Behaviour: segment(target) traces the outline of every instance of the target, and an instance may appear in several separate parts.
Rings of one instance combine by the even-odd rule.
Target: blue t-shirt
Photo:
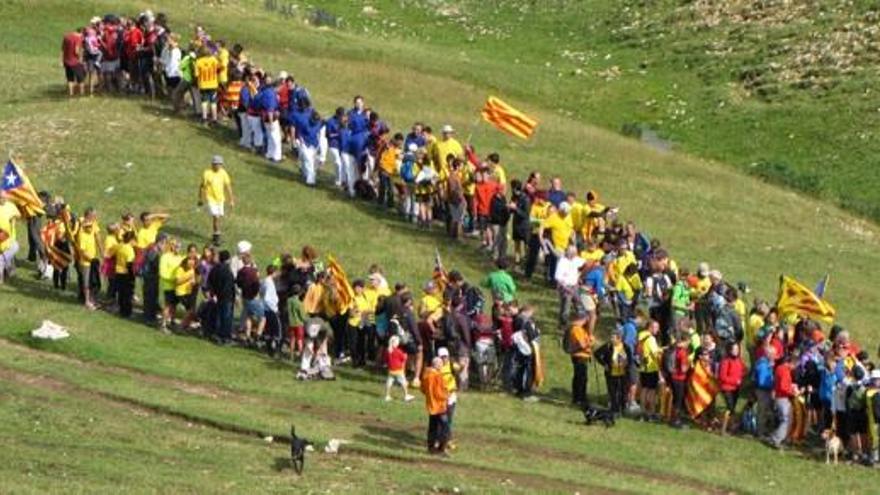
[[[340,150],[341,148],[341,131],[339,121],[336,116],[334,116],[326,120],[325,124],[326,128],[326,136],[329,148]]]
[[[425,147],[427,142],[424,135],[419,136],[411,132],[405,138],[404,146],[404,150],[408,150],[411,143],[415,143],[419,149]]]
[[[556,207],[558,208],[562,202],[566,201],[567,195],[565,191],[559,190],[554,190],[550,189],[547,194],[547,200]]]
[[[353,108],[348,113],[349,122],[348,125],[349,129],[355,134],[361,133],[365,133],[369,131],[369,121],[365,111],[358,112],[357,110]]]
[[[301,133],[301,129],[305,129],[308,125],[312,113],[312,109],[308,109],[302,110],[296,109],[290,111],[288,115],[288,119],[290,120],[291,124],[295,129],[298,135]]]
[[[311,98],[309,93],[307,89],[298,85],[291,91],[288,103],[289,109],[291,111],[299,107],[300,101],[304,99],[308,99],[311,103]]]
[[[240,98],[239,103],[241,107],[245,109],[249,107],[252,100],[249,87],[245,83],[242,87],[240,91]]]
[[[277,94],[273,87],[263,87],[258,93],[257,97],[260,110],[267,112],[278,111],[279,109],[279,102]]]
[[[318,147],[319,143],[320,129],[324,126],[324,122],[321,120],[312,120],[310,117],[306,124],[301,128],[297,128],[297,134],[306,146],[313,147]]]
[[[622,340],[625,346],[634,354],[635,352],[637,337],[638,333],[636,323],[634,319],[627,319],[621,326],[622,334]]]
[[[603,267],[599,265],[597,265],[588,272],[585,276],[585,282],[587,286],[591,288],[598,298],[602,299],[606,296],[605,283],[605,271]]]

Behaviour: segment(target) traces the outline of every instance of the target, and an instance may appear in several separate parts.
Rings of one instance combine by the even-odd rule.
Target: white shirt
[[[278,305],[279,301],[274,280],[271,276],[267,276],[262,282],[260,291],[260,295],[264,303],[269,310],[277,314],[278,312]]]
[[[175,77],[181,77],[180,67],[181,57],[181,52],[179,48],[166,45],[161,54],[161,59],[165,72],[166,76],[170,78]]]
[[[572,257],[574,258],[563,257],[558,260],[554,277],[555,281],[560,285],[564,287],[570,287],[578,285],[579,271],[586,261],[578,256]]]

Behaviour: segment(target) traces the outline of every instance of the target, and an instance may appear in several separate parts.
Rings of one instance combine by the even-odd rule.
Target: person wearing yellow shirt
[[[584,223],[584,205],[578,201],[576,195],[573,193],[569,193],[565,201],[571,206],[570,215],[575,236],[574,241],[579,248],[582,247],[586,237],[582,237],[582,231]]]
[[[163,297],[163,302],[162,321],[160,327],[161,331],[166,331],[173,322],[174,315],[178,302],[176,294],[176,270],[180,266],[184,256],[178,254],[178,244],[176,240],[172,238],[168,238],[165,244],[165,251],[159,255],[159,289]]]
[[[646,329],[638,333],[636,349],[637,358],[641,360],[639,372],[639,379],[641,390],[641,407],[646,414],[651,415],[656,414],[657,392],[662,378],[659,372],[662,352],[656,337],[660,329],[660,324],[655,320],[650,320]]]
[[[229,80],[229,74],[230,52],[226,47],[226,44],[224,40],[217,40],[217,48],[218,46],[216,57],[219,65],[218,72],[218,85],[224,90]]]
[[[141,227],[137,232],[137,249],[142,250],[146,249],[155,242],[160,229],[171,215],[163,213],[156,213],[144,212],[140,214]]]
[[[456,447],[453,441],[453,422],[457,401],[457,390],[458,384],[455,377],[459,375],[461,369],[460,365],[452,360],[448,348],[444,347],[440,347],[437,351],[437,355],[442,361],[442,365],[440,371],[447,394],[446,427],[446,447],[453,451]]]
[[[393,180],[398,176],[398,172],[402,159],[402,147],[404,140],[404,136],[400,133],[396,133],[381,154],[379,158],[379,167],[378,174],[379,178],[378,199],[379,204],[383,205],[391,209],[394,205],[394,189]]]
[[[440,330],[439,324],[443,314],[444,307],[442,297],[434,281],[429,281],[423,286],[424,294],[420,300],[417,313],[420,321],[425,325],[428,330],[428,335],[437,336]]]
[[[587,192],[585,197],[586,201],[583,205],[582,212],[582,226],[580,231],[585,239],[592,237],[605,230],[606,222],[606,215],[610,212],[618,210],[606,206],[599,202],[599,194],[592,190]]]
[[[637,265],[633,263],[625,268],[622,274],[618,276],[613,286],[615,289],[617,310],[621,319],[626,319],[632,316],[638,301],[638,296],[643,288]]]
[[[205,47],[201,47],[198,52],[199,55],[195,62],[194,70],[198,88],[201,96],[201,101],[202,119],[203,123],[208,124],[209,110],[210,112],[211,122],[217,122],[217,110],[219,79],[221,68],[220,61]]]
[[[562,257],[568,246],[572,243],[574,230],[570,214],[571,208],[567,202],[562,202],[559,206],[558,211],[549,215],[542,223],[539,233],[539,237],[542,245],[545,251],[545,264],[547,268],[547,272],[546,276],[549,283],[554,284],[554,280],[556,269],[558,259]],[[549,243],[546,237],[546,232],[550,230]]]
[[[14,258],[19,248],[16,236],[16,222],[21,216],[20,212],[16,205],[5,196],[5,193],[0,193],[0,285],[13,274],[14,268]]]
[[[447,158],[450,155],[457,158],[464,158],[464,149],[458,140],[454,138],[455,130],[451,125],[447,124],[441,128],[441,138],[433,143],[431,159],[435,168],[442,180],[448,175],[449,169]]]
[[[500,162],[500,155],[494,151],[487,156],[487,161],[491,179],[500,184],[507,185],[507,176],[504,168]]]
[[[114,270],[115,266],[115,253],[119,243],[119,237],[120,225],[116,223],[108,225],[103,244],[101,273],[107,280],[107,291],[106,298],[110,301],[115,301],[116,295]]]
[[[86,307],[91,310],[96,309],[93,290],[100,287],[100,277],[99,279],[101,245],[100,234],[100,228],[97,222],[97,216],[93,208],[88,208],[85,212],[75,234],[78,275],[80,297]]]
[[[353,366],[358,367],[365,366],[368,353],[368,345],[370,337],[375,333],[375,316],[376,306],[368,294],[363,280],[356,280],[351,284],[355,294],[348,315],[348,326],[350,350]]]
[[[132,304],[134,293],[135,277],[134,270],[136,235],[130,231],[124,234],[122,241],[118,246],[115,251],[114,279],[115,281],[119,314],[122,318],[129,318],[132,313]]]
[[[212,158],[211,167],[203,171],[199,189],[199,207],[206,203],[208,211],[212,218],[212,243],[218,247],[220,243],[220,235],[219,224],[220,220],[225,214],[225,203],[228,196],[230,206],[234,207],[235,203],[230,178],[224,167],[224,161],[221,155],[216,155]]]
[[[538,258],[542,248],[542,239],[540,235],[544,221],[550,213],[555,213],[555,208],[548,202],[538,197],[536,197],[530,207],[529,216],[529,220],[531,228],[527,246],[526,258],[524,268],[524,274],[527,279],[531,278],[537,266]]]
[[[174,286],[175,306],[172,310],[176,309],[176,304],[182,305],[186,313],[181,323],[181,329],[187,330],[194,318],[194,314],[197,296],[196,282],[195,259],[188,256],[183,258],[174,270]]]
[[[580,253],[580,257],[589,262],[590,261],[601,263],[605,256],[605,252],[594,239],[590,238],[585,240],[584,249]]]

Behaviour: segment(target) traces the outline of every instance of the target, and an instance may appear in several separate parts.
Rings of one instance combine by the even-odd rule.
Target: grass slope
[[[760,492],[805,484],[852,493],[869,481],[869,471],[850,468],[832,471],[794,454],[778,455],[751,441],[732,439],[723,442],[704,434],[627,422],[610,431],[580,427],[576,412],[553,403],[527,405],[498,394],[466,394],[457,421],[461,449],[451,461],[435,465],[421,455],[422,407],[379,402],[379,380],[369,375],[343,371],[341,381],[329,384],[293,384],[291,368],[244,351],[215,348],[198,340],[162,337],[151,329],[75,308],[71,294],[54,294],[44,285],[23,278],[0,290],[0,337],[41,349],[38,353],[16,345],[0,344],[0,367],[10,377],[0,415],[12,418],[0,432],[12,442],[31,444],[32,436],[18,427],[29,420],[23,405],[48,397],[59,404],[52,412],[63,425],[79,416],[85,402],[96,411],[136,403],[164,418],[169,412],[279,435],[293,422],[314,439],[353,438],[361,476],[330,476],[336,492],[352,481],[357,491],[393,490],[423,492],[457,487],[470,491],[569,491],[694,492],[737,491]],[[360,274],[372,261],[385,265],[393,278],[417,284],[429,275],[435,245],[448,263],[476,281],[486,270],[486,261],[469,246],[450,246],[438,235],[419,232],[371,206],[344,201],[328,189],[308,190],[295,181],[290,162],[275,168],[234,148],[230,131],[206,131],[189,122],[169,117],[163,109],[132,98],[67,101],[62,95],[56,51],[60,33],[96,12],[144,8],[131,3],[41,1],[39,16],[26,15],[32,6],[24,1],[2,4],[0,15],[19,20],[2,38],[7,49],[0,66],[12,79],[0,91],[9,105],[0,106],[0,145],[20,152],[40,186],[61,193],[77,208],[95,204],[106,220],[125,210],[165,209],[175,214],[168,231],[192,242],[205,242],[208,223],[195,209],[195,183],[206,159],[217,152],[225,154],[240,200],[225,229],[230,239],[248,238],[263,262],[279,251],[310,243],[337,254],[351,274]],[[574,190],[594,188],[669,246],[684,266],[706,258],[770,296],[778,272],[792,272],[809,281],[830,269],[834,273],[831,295],[845,323],[866,343],[874,337],[868,305],[878,294],[862,282],[878,276],[877,230],[833,208],[745,177],[724,166],[675,153],[663,153],[562,115],[534,100],[513,101],[543,120],[539,137],[525,146],[483,129],[476,138],[480,149],[498,149],[516,176],[534,168],[562,175]],[[431,45],[392,40],[377,43],[359,35],[308,29],[252,4],[235,3],[203,10],[199,3],[157,2],[150,7],[170,13],[176,27],[199,21],[229,39],[245,40],[255,58],[266,67],[292,69],[315,95],[319,108],[328,109],[360,92],[398,129],[415,119],[467,129],[488,90],[480,84],[427,73],[424,56],[438,53]],[[328,488],[325,474],[341,468],[333,456],[312,455],[314,474],[292,483],[289,473],[271,469],[284,452],[241,439],[238,444],[254,468],[233,464],[235,473],[200,477],[201,487],[168,477],[140,486],[138,475],[112,475],[138,468],[136,461],[121,460],[104,470],[101,463],[77,460],[81,491],[111,487],[108,478],[139,491],[221,491],[231,482],[271,490]],[[71,427],[68,438],[50,438],[11,462],[13,448],[2,453],[2,491],[26,491],[29,486],[19,473],[20,463],[40,464],[46,450],[73,451],[76,439],[90,439],[92,430]],[[136,431],[141,422],[118,416],[99,423],[128,432],[135,447],[156,456],[174,455],[186,474],[201,462]],[[548,337],[549,398],[565,400],[569,365]],[[43,317],[70,326],[74,338],[54,344],[31,342],[24,333]],[[526,285],[522,298],[540,304],[545,329],[552,334],[553,293]],[[55,492],[50,469],[32,470],[40,485]],[[237,441],[211,431],[218,450]],[[51,378],[53,386],[34,383],[33,375]],[[387,476],[389,469],[401,469],[402,475]]]

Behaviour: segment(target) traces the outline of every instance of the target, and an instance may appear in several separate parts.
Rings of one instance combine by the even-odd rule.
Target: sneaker
[[[385,402],[390,402],[392,401],[392,397],[390,395],[386,395],[384,399]]]
[[[537,396],[533,395],[532,395],[527,396],[522,398],[523,402],[532,403],[538,402],[540,400]]]
[[[404,402],[410,402],[414,400],[416,398],[412,395],[408,394],[404,396]]]

